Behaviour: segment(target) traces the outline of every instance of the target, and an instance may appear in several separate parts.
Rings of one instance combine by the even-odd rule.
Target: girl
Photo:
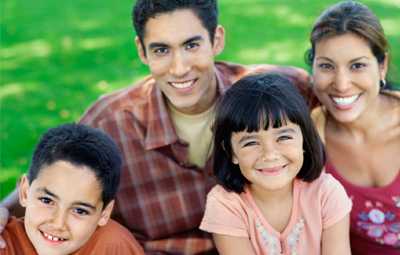
[[[328,158],[325,169],[340,181],[353,201],[353,208],[351,214],[350,235],[352,254],[390,255],[400,254],[400,92],[394,90],[386,80],[389,63],[389,46],[382,27],[377,17],[364,5],[355,1],[344,1],[332,6],[322,13],[313,27],[310,38],[312,47],[308,54],[309,63],[312,67],[313,89],[323,106],[313,111],[313,117],[320,135],[326,146]]]
[[[214,173],[220,183],[208,193],[205,215],[199,228],[213,234],[216,246],[220,254],[331,254],[350,254],[348,231],[348,214],[351,209],[351,203],[341,185],[331,176],[321,172],[324,162],[324,154],[323,147],[309,115],[308,109],[301,95],[288,79],[276,74],[257,74],[240,80],[229,89],[218,104],[214,129]]]

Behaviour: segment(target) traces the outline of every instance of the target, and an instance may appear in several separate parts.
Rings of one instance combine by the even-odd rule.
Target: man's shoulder
[[[150,98],[154,92],[155,86],[154,87],[155,82],[152,76],[148,76],[133,84],[118,90],[112,92],[108,94],[101,95],[99,99],[94,102],[85,112],[82,117],[80,121],[81,123],[90,125],[94,122],[97,122],[101,119],[112,119],[120,112],[127,110],[130,112],[135,112],[140,111],[140,109],[146,108],[150,101]]]

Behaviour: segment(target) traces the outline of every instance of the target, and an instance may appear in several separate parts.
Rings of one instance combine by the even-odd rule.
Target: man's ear
[[[148,65],[148,61],[147,59],[145,49],[143,44],[142,46],[142,43],[139,37],[137,35],[135,38],[135,42],[139,57],[143,64],[144,64]]]
[[[19,183],[18,192],[19,202],[21,206],[26,207],[27,207],[28,200],[29,186],[30,188],[29,181],[26,175],[24,174],[21,178]]]
[[[214,56],[219,55],[223,50],[225,46],[225,31],[223,27],[224,26],[218,25],[215,30],[213,45],[213,50]]]
[[[114,206],[114,200],[113,200],[108,203],[108,204],[103,210],[101,213],[101,216],[98,222],[98,226],[102,226],[106,225],[111,216],[112,211]]]

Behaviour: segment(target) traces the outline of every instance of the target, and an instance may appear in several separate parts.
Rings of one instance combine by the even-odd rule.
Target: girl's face
[[[379,92],[379,84],[380,80],[385,78],[387,67],[387,63],[379,64],[366,40],[351,33],[346,34],[325,39],[317,43],[315,49],[315,58],[313,66],[314,92],[333,117],[340,122],[351,122],[359,118],[373,106]]]
[[[287,188],[292,184],[294,179],[300,170],[303,164],[303,138],[300,126],[291,122],[286,119],[286,124],[278,128],[272,128],[271,126],[266,130],[262,129],[254,132],[241,131],[232,134],[231,141],[233,156],[232,160],[234,164],[238,164],[242,174],[250,183],[250,189],[255,188],[271,191],[275,191]]]

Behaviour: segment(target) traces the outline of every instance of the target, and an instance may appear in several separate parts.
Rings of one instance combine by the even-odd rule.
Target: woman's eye
[[[333,69],[333,65],[328,63],[322,63],[318,65],[319,68],[324,70],[328,70]]]
[[[351,65],[351,69],[356,70],[358,70],[363,68],[367,65],[363,63],[355,63]]]
[[[51,199],[47,197],[40,197],[39,200],[41,202],[44,204],[51,204],[53,202],[52,199]]]
[[[90,212],[86,210],[81,208],[75,208],[73,209],[74,213],[75,213],[79,215],[88,215],[89,213]]]

